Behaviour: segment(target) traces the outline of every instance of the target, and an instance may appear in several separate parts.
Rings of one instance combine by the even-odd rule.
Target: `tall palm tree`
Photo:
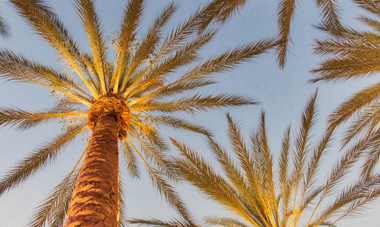
[[[302,124],[294,142],[291,142],[290,126],[286,129],[282,143],[282,149],[279,153],[278,168],[276,169],[273,156],[267,138],[265,113],[262,112],[258,128],[250,135],[250,145],[248,145],[241,132],[240,126],[228,115],[228,133],[230,138],[233,157],[219,144],[209,137],[209,145],[224,175],[222,175],[200,155],[187,145],[172,139],[172,142],[177,148],[181,155],[174,158],[174,165],[181,177],[193,185],[210,199],[220,204],[237,215],[240,219],[225,217],[207,217],[205,221],[207,226],[212,225],[231,227],[285,227],[308,226],[306,227],[334,226],[336,222],[350,214],[357,212],[364,205],[380,196],[380,174],[376,174],[369,180],[362,178],[357,179],[353,184],[342,189],[339,185],[360,155],[359,149],[348,150],[343,156],[332,168],[327,180],[322,182],[319,171],[321,165],[328,152],[332,137],[332,131],[327,132],[317,144],[310,141],[312,128],[315,122],[317,92],[310,100],[302,115]],[[151,225],[176,226],[174,222],[165,222],[154,220],[133,220],[133,223],[138,223]],[[186,226],[185,222],[177,226]]]
[[[280,0],[278,6],[278,20],[279,32],[278,36],[279,44],[277,48],[278,55],[277,60],[281,68],[285,67],[286,58],[289,47],[289,44],[291,40],[290,31],[291,23],[293,19],[295,12],[297,0]],[[335,0],[315,0],[317,7],[321,10],[323,19],[323,23],[330,29],[335,31],[336,33],[340,33],[342,26],[339,15],[339,8]]]
[[[328,29],[326,25],[321,28],[335,37],[317,41],[315,52],[322,55],[329,54],[334,55],[323,62],[312,72],[320,74],[312,82],[324,81],[327,82],[344,81],[352,79],[359,79],[369,77],[380,72],[380,21],[368,16],[362,16],[358,19],[373,29],[373,31],[359,31],[349,28],[345,28],[344,31],[338,34]],[[363,136],[359,140],[362,145],[361,149],[366,156],[366,160],[363,166],[362,173],[363,176],[370,177],[372,171],[375,167],[380,155],[378,139],[380,131],[378,130],[380,111],[379,105],[380,91],[380,83],[370,86],[353,95],[334,110],[329,119],[329,128],[330,130],[353,118],[353,122],[346,132],[343,142],[344,147],[359,136]],[[364,0],[354,0],[359,6],[368,12],[379,18],[380,16],[380,4],[378,1]]]
[[[91,54],[81,51],[69,31],[49,6],[42,0],[10,0],[20,15],[24,17],[36,33],[58,52],[59,57],[68,69],[61,72],[8,50],[0,50],[0,77],[8,81],[34,83],[47,87],[56,93],[59,101],[57,105],[46,110],[28,111],[16,108],[0,108],[0,126],[14,126],[20,129],[27,129],[42,123],[58,120],[66,122],[64,132],[20,162],[0,180],[0,195],[20,184],[42,167],[52,162],[61,151],[80,134],[88,129],[93,131],[88,145],[82,156],[86,154],[83,163],[79,160],[73,171],[56,187],[48,198],[38,209],[30,225],[35,227],[40,226],[117,226],[117,219],[123,226],[125,220],[120,211],[124,205],[120,195],[121,187],[119,179],[119,145],[130,174],[134,177],[139,177],[136,156],[141,158],[156,188],[183,217],[189,217],[186,209],[167,181],[176,179],[165,155],[167,146],[158,129],[160,125],[211,135],[206,129],[180,118],[174,117],[172,113],[183,112],[191,114],[212,109],[231,106],[241,106],[256,103],[251,98],[228,94],[210,95],[181,95],[185,93],[215,83],[210,75],[231,70],[235,66],[256,57],[274,46],[274,40],[263,40],[246,44],[227,50],[223,54],[200,61],[199,50],[212,40],[217,33],[221,24],[228,20],[234,12],[244,5],[245,0],[233,1],[214,0],[191,15],[189,19],[179,24],[165,36],[162,31],[178,7],[173,3],[167,6],[144,35],[137,34],[146,1],[142,0],[130,0],[126,5],[122,22],[114,42],[116,49],[116,63],[108,62],[105,35],[92,0],[75,0],[74,3],[88,37]],[[182,75],[175,74],[180,67],[193,64],[191,68]],[[176,75],[171,80],[167,79],[172,74]],[[76,72],[74,76],[67,72]]]

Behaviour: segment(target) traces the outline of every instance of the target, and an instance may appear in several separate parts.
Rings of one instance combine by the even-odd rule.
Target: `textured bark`
[[[118,173],[119,169],[118,162],[118,130],[115,118],[110,114],[99,119],[93,131],[89,144],[87,153],[80,171],[79,177],[75,187],[66,220],[65,227],[85,226],[92,227],[117,227],[118,220]]]

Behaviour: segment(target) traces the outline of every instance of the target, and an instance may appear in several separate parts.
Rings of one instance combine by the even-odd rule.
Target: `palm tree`
[[[318,68],[312,71],[320,75],[311,82],[326,81],[324,82],[337,81],[344,81],[352,79],[359,79],[367,77],[380,72],[380,32],[380,21],[367,16],[362,16],[358,19],[373,29],[373,31],[359,31],[349,28],[345,28],[343,33],[337,34],[333,31],[329,30],[325,25],[321,28],[336,37],[317,41],[315,52],[322,55],[329,54],[333,54],[333,56],[322,62]],[[378,148],[379,144],[378,142],[379,132],[378,128],[380,108],[379,109],[380,84],[374,84],[353,95],[334,110],[329,119],[329,131],[351,119],[354,120],[346,132],[343,142],[344,147],[360,135],[363,135],[359,140],[362,145],[360,149],[366,156],[366,160],[361,171],[363,176],[370,177],[372,172],[378,161],[380,153]],[[360,7],[378,17],[380,16],[380,3],[376,1],[366,0],[354,0]]]
[[[297,0],[280,0],[278,6],[278,21],[279,31],[278,38],[279,44],[277,48],[278,55],[277,60],[281,68],[285,67],[286,58],[288,50],[289,43],[291,40],[290,31],[291,23],[294,17]],[[335,0],[315,0],[317,7],[321,10],[323,19],[323,23],[331,30],[335,31],[336,33],[340,33],[342,26],[340,21],[339,12],[339,8]]]
[[[206,217],[205,222],[206,226],[214,225],[230,227],[244,227],[253,226],[258,227],[335,226],[335,223],[348,215],[356,212],[364,205],[380,196],[380,174],[376,174],[369,180],[362,178],[357,179],[352,185],[339,189],[339,185],[353,166],[360,154],[358,149],[348,150],[338,162],[332,167],[330,175],[324,183],[320,181],[319,170],[323,160],[326,156],[332,139],[332,131],[327,132],[318,143],[311,143],[310,139],[313,126],[315,122],[317,93],[315,93],[302,114],[302,124],[293,144],[290,138],[290,126],[286,129],[282,143],[282,149],[279,154],[278,169],[275,168],[274,159],[267,138],[265,115],[262,111],[259,126],[250,136],[250,145],[249,147],[241,132],[240,126],[227,114],[228,132],[231,143],[233,157],[219,144],[209,137],[209,145],[224,175],[220,175],[207,161],[190,147],[173,139],[172,142],[180,152],[180,156],[174,158],[174,165],[181,177],[193,185],[210,199],[217,202],[237,215],[240,219],[225,217]],[[166,222],[153,219],[149,220],[133,220],[134,223],[162,226],[191,226],[184,223],[178,225],[172,224],[179,221]]]
[[[185,219],[189,219],[187,211],[167,180],[176,181],[165,153],[168,148],[158,129],[160,125],[211,135],[205,128],[174,116],[173,113],[183,112],[191,114],[216,108],[256,104],[251,98],[228,94],[210,95],[181,95],[185,93],[215,83],[210,76],[215,73],[228,71],[237,65],[256,57],[274,46],[274,40],[263,40],[242,45],[226,51],[221,55],[200,61],[199,50],[212,40],[221,25],[231,17],[234,12],[244,5],[245,0],[233,1],[214,0],[191,15],[189,19],[179,24],[166,35],[162,34],[165,26],[177,9],[177,5],[173,3],[167,6],[144,35],[138,35],[138,29],[146,2],[142,0],[130,0],[126,5],[122,22],[114,43],[116,50],[116,63],[108,62],[105,35],[92,0],[75,0],[74,4],[88,36],[91,54],[81,51],[67,29],[49,6],[42,0],[10,0],[20,15],[24,17],[36,33],[58,52],[59,57],[65,64],[68,70],[60,71],[27,58],[9,50],[0,50],[0,77],[8,81],[34,83],[47,87],[57,94],[59,104],[46,110],[28,111],[16,108],[0,108],[0,126],[14,126],[20,129],[28,129],[40,124],[55,120],[64,121],[64,132],[20,162],[0,180],[0,195],[15,187],[28,178],[42,167],[52,162],[61,151],[79,135],[89,129],[93,131],[88,145],[82,156],[86,156],[80,166],[81,158],[73,170],[54,190],[44,203],[38,209],[29,226],[76,226],[80,225],[93,226],[117,226],[117,219],[121,226],[125,225],[125,219],[122,215],[123,205],[119,175],[119,157],[118,146],[120,146],[129,173],[134,177],[139,177],[136,155],[142,159],[154,185],[167,200]],[[168,80],[180,67],[193,64],[191,68],[185,73]],[[75,77],[69,73],[75,71]]]

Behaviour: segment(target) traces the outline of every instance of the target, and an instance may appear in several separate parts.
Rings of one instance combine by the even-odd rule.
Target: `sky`
[[[295,135],[300,123],[301,112],[312,94],[318,89],[319,93],[318,98],[319,113],[313,139],[320,138],[324,129],[328,114],[351,94],[373,83],[376,79],[329,84],[323,83],[311,84],[307,81],[317,76],[308,72],[317,67],[324,57],[312,55],[314,39],[323,37],[323,33],[314,29],[311,25],[320,23],[320,15],[313,0],[304,0],[297,3],[296,14],[291,28],[292,44],[286,67],[282,70],[278,67],[274,51],[261,55],[253,61],[242,64],[230,72],[213,75],[218,83],[200,90],[207,94],[229,93],[250,96],[261,103],[257,105],[215,110],[193,116],[182,115],[195,123],[204,125],[210,129],[220,143],[228,145],[226,134],[227,124],[225,115],[228,111],[234,119],[239,121],[246,135],[257,124],[261,110],[265,110],[271,151],[276,155],[280,149],[282,136],[287,126],[292,123],[292,135]],[[40,204],[54,186],[60,182],[73,167],[86,146],[86,141],[85,137],[77,140],[58,156],[56,160],[22,184],[0,197],[0,227],[26,227],[33,214],[34,208]],[[202,57],[206,58],[241,44],[276,36],[277,32],[276,16],[277,8],[277,0],[249,0],[245,7],[227,23],[222,28],[213,42],[206,46],[202,51]],[[0,12],[12,29],[12,37],[8,39],[0,39],[0,48],[11,50],[50,66],[60,68],[55,55],[55,51],[46,44],[27,26],[25,22],[5,0],[0,0]],[[48,141],[60,132],[59,124],[50,123],[25,131],[20,131],[6,126],[0,129],[0,177],[25,156]],[[146,175],[142,174],[141,179],[135,181],[125,176],[127,195],[127,218],[159,218],[166,219],[177,216],[165,203],[151,185]],[[36,110],[54,105],[55,99],[46,88],[31,84],[11,83],[0,80],[0,107],[17,107],[27,110]],[[223,216],[234,216],[213,202],[207,200],[191,186],[184,184],[177,188],[189,209],[198,220],[210,215]],[[73,5],[73,1],[62,0],[60,1],[48,1],[83,49],[88,48],[86,36]],[[115,0],[101,1],[95,3],[108,38],[118,29],[126,0]],[[337,223],[338,227],[375,226],[379,222],[380,202],[374,202],[358,216]],[[203,136],[162,128],[164,134],[185,142],[196,149],[207,158],[211,158],[211,152],[207,148]],[[181,6],[167,28],[173,28],[178,22],[183,21],[207,0],[174,0]],[[166,0],[148,0],[143,20],[139,32],[143,35],[161,9],[172,1]],[[337,1],[342,9],[341,13],[344,23],[356,28],[364,27],[354,19],[362,13],[351,1]],[[326,179],[328,171],[340,155],[338,147],[339,139],[337,138],[326,159],[318,179],[322,180]],[[114,59],[114,51],[110,45],[109,59]]]

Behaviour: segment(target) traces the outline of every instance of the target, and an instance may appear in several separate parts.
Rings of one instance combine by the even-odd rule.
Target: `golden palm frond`
[[[79,15],[82,21],[83,26],[88,34],[90,46],[92,50],[92,58],[94,62],[95,70],[101,84],[101,95],[106,94],[106,87],[109,82],[109,78],[107,78],[108,73],[107,72],[106,52],[105,41],[103,35],[104,33],[101,28],[99,17],[95,11],[94,4],[92,0],[75,0],[76,7]]]
[[[347,101],[343,103],[330,115],[329,124],[329,128],[334,128],[348,120],[362,109],[370,105],[378,100],[380,96],[380,83],[371,86],[355,94]]]
[[[11,3],[13,3],[20,14],[27,19],[31,26],[43,39],[60,52],[60,56],[69,64],[80,77],[95,98],[99,97],[98,96],[93,83],[92,85],[81,69],[87,73],[87,68],[92,66],[89,62],[88,63],[79,50],[74,40],[69,34],[69,32],[58,18],[42,0],[33,1],[19,0],[12,0]]]
[[[379,175],[371,177],[371,180],[361,179],[356,182],[351,186],[346,188],[342,191],[338,197],[331,205],[324,209],[324,212],[316,219],[319,220],[310,224],[310,226],[319,226],[323,222],[330,216],[331,216],[346,206],[348,206],[340,217],[335,221],[331,223],[334,224],[345,216],[361,208],[364,204],[372,201],[376,198],[380,196],[380,191],[379,187],[380,181]]]
[[[65,218],[75,185],[79,173],[78,169],[72,172],[59,183],[53,190],[50,196],[46,199],[44,203],[37,207],[33,216],[33,219],[29,222],[29,226],[34,227],[38,227],[47,225],[52,226],[62,227],[64,222],[64,218]]]
[[[38,149],[34,152],[28,157],[23,160],[11,170],[1,179],[0,184],[0,195],[7,191],[16,186],[26,179],[40,168],[49,163],[57,156],[60,151],[66,147],[69,143],[73,141],[75,137],[86,129],[87,129],[86,123],[82,123],[74,126],[70,128],[65,132],[56,137],[53,141]]]
[[[291,22],[294,16],[296,4],[296,0],[281,0],[279,4],[278,5],[278,20],[277,20],[279,27],[279,33],[278,37],[279,41],[279,44],[277,48],[278,55],[277,59],[279,66],[283,68],[285,65],[286,57],[288,49],[289,42],[291,41],[290,32],[290,28]]]
[[[32,112],[21,110],[22,109],[10,108],[6,109],[0,108],[0,126],[15,126],[19,129],[23,130],[28,129],[42,123],[44,123],[55,120],[60,119],[71,117],[75,119],[87,117],[87,113],[79,112],[75,110],[68,108],[61,108],[58,106],[43,111],[37,112]]]
[[[82,87],[79,83],[72,79],[67,75],[63,73],[59,73],[53,69],[42,65],[28,59],[20,55],[15,54],[10,51],[4,50],[6,51],[0,51],[0,69],[1,77],[7,81],[11,81],[29,83],[35,83],[49,88],[60,93],[61,93],[82,103],[89,106],[92,99]]]
[[[296,4],[300,1],[292,0],[280,0],[278,6],[278,17],[277,22],[279,27],[278,42],[277,50],[278,54],[277,60],[280,67],[282,68],[285,66],[289,45],[291,42],[291,37],[290,32],[291,24],[295,14]],[[318,26],[319,29],[325,30],[336,35],[340,35],[342,33],[346,31],[340,21],[339,8],[335,0],[316,0],[316,5],[320,10],[322,14],[322,25]]]
[[[138,104],[131,106],[131,111],[156,111],[165,113],[176,112],[186,112],[191,114],[195,114],[196,112],[205,111],[211,109],[232,106],[240,106],[245,105],[256,104],[256,102],[251,99],[245,97],[234,95],[221,94],[216,96],[210,95],[204,96],[206,95],[196,94],[196,95],[179,98],[172,101],[166,102],[156,102],[152,101],[146,104]]]
[[[242,222],[238,220],[230,218],[216,218],[209,217],[205,218],[205,224],[212,225],[216,225],[228,227],[249,227],[249,226]]]
[[[134,224],[138,224],[138,226],[144,225],[162,227],[202,227],[204,226],[194,223],[195,222],[190,223],[187,221],[176,219],[171,220],[173,221],[163,221],[155,219],[133,219],[128,221],[130,222],[128,223]]]
[[[379,105],[377,102],[365,108],[361,111],[358,113],[357,117],[347,130],[344,139],[342,140],[343,144],[342,147],[346,146],[350,141],[358,135],[364,132],[364,133],[368,135],[370,133],[375,129],[377,125],[380,120],[380,110]]]
[[[316,0],[317,5],[321,10],[323,14],[323,24],[325,24],[330,30],[334,30],[339,33],[341,30],[342,32],[342,27],[343,27],[340,22],[339,9],[338,4],[337,6],[336,0]]]
[[[355,2],[361,6],[364,9],[376,15],[380,16],[380,6],[378,2],[377,1],[367,0],[354,0],[354,2]]]
[[[120,141],[122,142],[119,142],[121,150],[122,150],[125,162],[127,166],[127,169],[131,177],[132,176],[134,178],[138,178],[140,174],[137,166],[137,159],[134,152],[135,152],[129,143],[125,141]]]

